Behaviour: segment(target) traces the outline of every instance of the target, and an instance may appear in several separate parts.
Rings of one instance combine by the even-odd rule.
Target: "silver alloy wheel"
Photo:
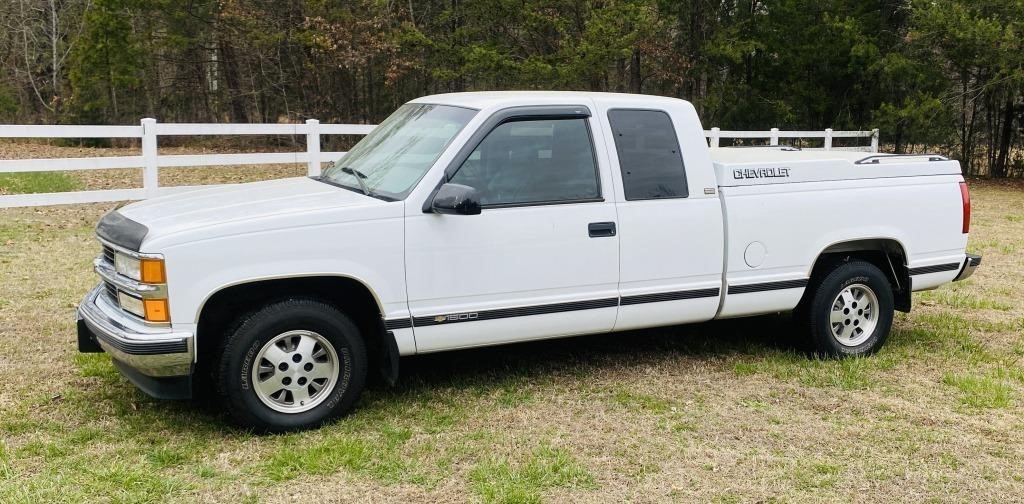
[[[873,333],[878,321],[879,302],[873,290],[864,284],[852,284],[841,291],[833,302],[830,315],[830,327],[834,338],[841,344],[848,347],[855,347],[860,345],[870,338]]]
[[[312,409],[329,397],[338,380],[340,366],[338,356],[332,344],[320,334],[305,330],[293,330],[278,335],[270,339],[260,350],[253,362],[251,382],[258,398],[271,409],[285,413],[300,413]]]

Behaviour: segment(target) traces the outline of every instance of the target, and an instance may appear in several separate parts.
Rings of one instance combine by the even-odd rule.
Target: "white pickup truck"
[[[194,379],[211,380],[234,420],[257,430],[278,431],[313,426],[351,410],[372,366],[394,381],[400,356],[522,341],[644,328],[795,310],[800,327],[821,354],[859,357],[876,351],[887,338],[895,311],[911,309],[911,293],[970,276],[982,258],[966,253],[970,213],[969,195],[958,163],[938,156],[893,156],[843,152],[807,152],[786,148],[709,148],[696,111],[687,101],[651,96],[570,92],[483,92],[430,96],[407,102],[319,176],[211,188],[127,205],[105,215],[96,228],[103,252],[93,263],[102,281],[78,306],[80,351],[106,351],[130,381],[154,397],[190,398]]]

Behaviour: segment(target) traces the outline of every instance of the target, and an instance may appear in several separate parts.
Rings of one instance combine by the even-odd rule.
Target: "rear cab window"
[[[685,169],[677,136],[670,117],[666,112],[659,110],[635,109],[612,109],[607,113],[613,135],[627,201],[678,198],[687,198],[688,192]]]

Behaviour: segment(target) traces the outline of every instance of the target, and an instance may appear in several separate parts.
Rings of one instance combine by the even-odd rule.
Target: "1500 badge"
[[[790,175],[790,168],[780,167],[775,168],[740,169],[733,170],[733,179],[751,179],[774,178],[788,178]]]
[[[478,318],[478,313],[461,313],[463,314],[439,315],[434,317],[434,321],[437,323],[452,322],[466,321],[470,320],[474,320]]]

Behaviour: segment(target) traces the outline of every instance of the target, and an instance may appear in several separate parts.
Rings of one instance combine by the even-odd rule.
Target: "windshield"
[[[476,110],[452,106],[425,104],[405,104],[375,128],[332,166],[323,172],[322,180],[351,189],[387,199],[404,199],[449,144],[475,114]]]

